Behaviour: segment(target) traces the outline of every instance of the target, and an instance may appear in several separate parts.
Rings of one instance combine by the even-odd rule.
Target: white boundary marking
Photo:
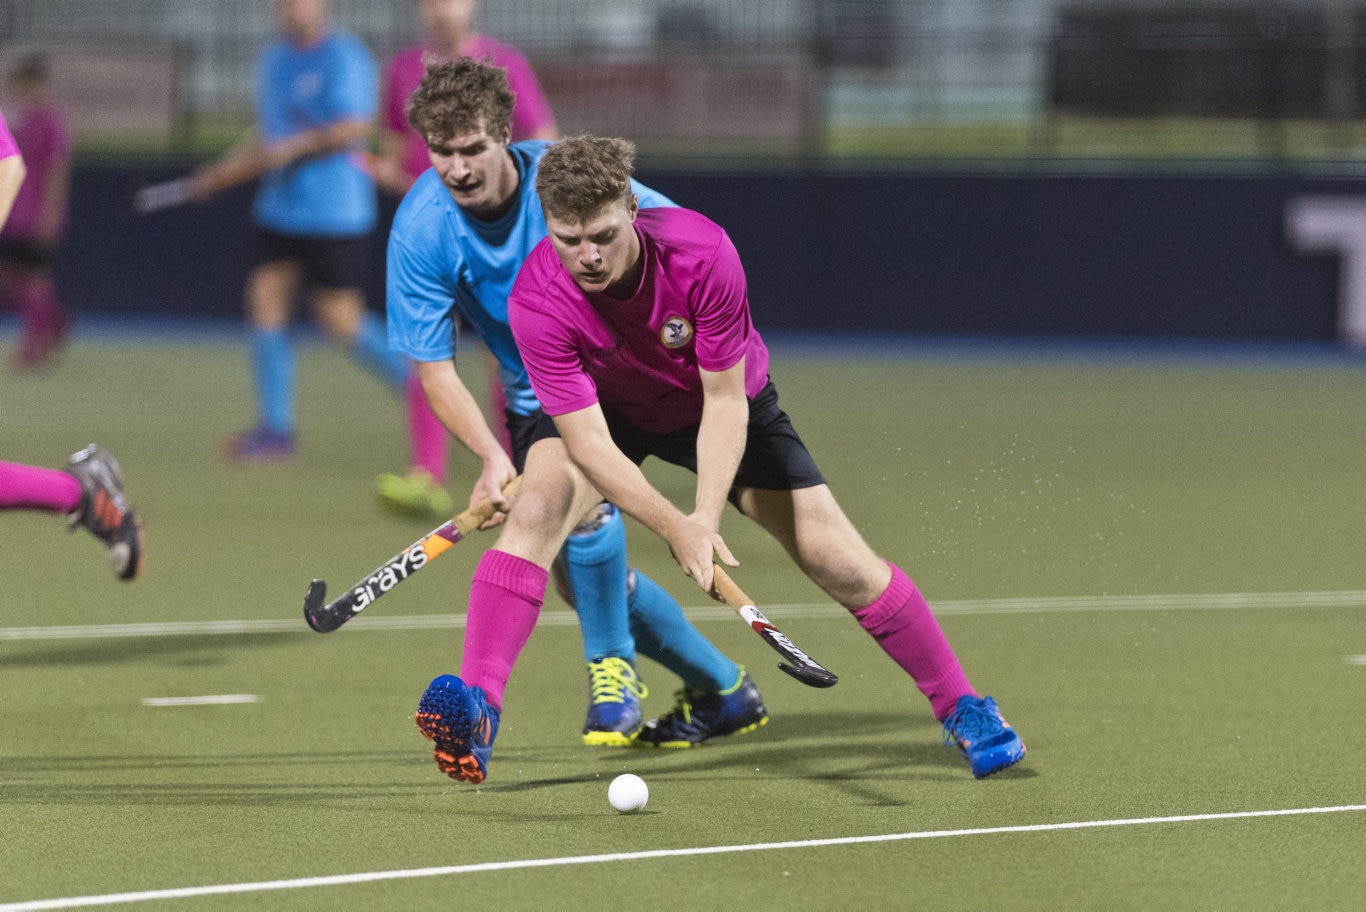
[[[191,706],[260,703],[261,696],[252,694],[219,694],[213,695],[174,697],[149,697],[142,700],[142,705],[152,707]]]
[[[729,845],[507,861],[311,877],[282,880],[213,885],[28,901],[0,905],[0,912],[25,912],[206,896],[336,886],[394,880],[436,877],[475,873],[710,855],[971,836],[1021,834],[1097,828],[1359,812],[1366,810],[1366,805],[1338,806],[1200,814],[929,831],[740,845]]]
[[[948,600],[932,603],[933,612],[938,616],[1031,613],[1249,609],[1366,608],[1366,590],[1349,591],[1192,594]],[[19,627],[0,628],[0,641],[82,639],[130,637],[184,636],[300,633],[309,630],[301,615],[296,618]],[[359,616],[342,628],[353,631],[457,629],[465,627],[465,615],[452,613],[439,615]],[[844,608],[828,603],[765,604],[763,612],[777,618],[813,618],[844,615]],[[684,609],[687,617],[695,622],[732,618],[733,610],[719,605]],[[574,611],[544,611],[537,623],[549,626],[578,625]]]

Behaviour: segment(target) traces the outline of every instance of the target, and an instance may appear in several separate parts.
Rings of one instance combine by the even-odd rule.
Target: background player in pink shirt
[[[71,163],[71,142],[64,114],[48,94],[49,66],[46,56],[34,55],[22,58],[9,73],[9,88],[17,106],[12,133],[24,160],[27,176],[20,188],[9,218],[0,234],[0,293],[21,316],[22,336],[13,360],[15,370],[35,370],[48,364],[64,342],[68,320],[61,305],[53,272],[54,255],[66,225]]]
[[[509,141],[516,142],[531,139],[554,139],[558,133],[553,112],[528,61],[517,49],[473,31],[472,23],[477,3],[473,0],[414,0],[424,33],[421,43],[398,51],[387,63],[383,77],[381,104],[382,143],[381,158],[376,167],[376,178],[381,187],[402,196],[417,177],[430,166],[426,141],[407,125],[405,110],[407,102],[429,66],[464,56],[487,62],[504,69],[515,100]]]
[[[92,444],[71,457],[66,469],[62,470],[11,462],[0,461],[0,510],[35,510],[66,515],[69,527],[83,526],[107,547],[112,568],[119,579],[130,580],[138,574],[142,561],[142,531],[138,515],[125,501],[120,465],[108,452]],[[0,226],[10,218],[26,174],[24,159],[4,117],[0,114]]]
[[[918,686],[942,724],[944,743],[957,745],[979,779],[1012,765],[1025,755],[1025,746],[1000,714],[993,698],[977,695],[921,593],[902,569],[876,555],[845,516],[786,413],[779,407],[776,387],[768,377],[768,352],[751,322],[744,272],[733,244],[721,228],[695,212],[679,209],[639,210],[629,185],[635,148],[624,140],[578,137],[553,144],[541,160],[536,185],[550,232],[523,265],[509,303],[510,325],[544,414],[531,449],[537,474],[564,472],[563,461],[580,470],[602,495],[665,539],[682,569],[706,591],[713,592],[713,561],[738,566],[718,529],[727,500],[777,539],[811,580],[848,611]],[[560,535],[553,498],[533,499],[533,461],[529,457],[522,494],[512,507],[503,537],[521,543]],[[653,487],[638,467],[650,454],[697,473],[694,508],[685,514]]]
[[[512,115],[510,142],[555,138],[557,130],[553,112],[528,61],[519,51],[473,30],[476,0],[413,0],[422,26],[422,42],[397,52],[385,66],[381,94],[381,153],[373,169],[378,186],[391,193],[404,195],[419,175],[431,166],[426,139],[410,128],[406,115],[407,101],[430,66],[466,56],[504,69],[515,101]],[[395,511],[423,516],[431,503],[449,498],[446,491],[449,439],[439,426],[417,384],[410,382],[407,400],[410,427],[423,429],[414,433],[414,466],[407,474],[383,473],[377,478],[377,493],[381,503]],[[501,418],[507,405],[496,361],[485,354],[488,381],[488,414],[506,451],[513,446]]]
[[[9,129],[4,117],[0,114],[0,227],[7,222],[26,175],[25,163],[16,141]]]

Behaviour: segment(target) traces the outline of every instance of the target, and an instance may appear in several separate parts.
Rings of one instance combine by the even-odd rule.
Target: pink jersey
[[[509,321],[535,392],[545,412],[553,416],[580,410],[597,402],[620,413],[649,433],[668,433],[700,422],[703,400],[699,369],[719,373],[745,358],[745,394],[755,396],[767,381],[768,351],[751,320],[743,269],[732,241],[718,225],[696,212],[679,208],[640,209],[635,224],[644,259],[643,281],[629,301],[582,292],[559,260],[549,238],[542,240],[524,263],[509,301]]]
[[[0,159],[8,158],[20,153],[13,136],[10,131],[3,115],[4,114],[0,114]]]
[[[511,142],[535,137],[542,130],[554,130],[555,122],[552,110],[529,63],[521,53],[511,47],[476,33],[465,44],[466,56],[484,61],[505,69],[515,102],[511,125]],[[405,109],[408,98],[417,87],[430,61],[430,52],[422,46],[414,46],[395,53],[386,69],[382,94],[382,124],[390,132],[406,134],[403,162],[404,171],[414,178],[430,166],[425,139],[411,130],[406,120]]]
[[[43,193],[52,172],[70,167],[71,144],[64,117],[58,109],[50,105],[24,110],[15,121],[13,139],[25,162],[26,177],[18,192],[10,216],[3,229],[3,234],[9,237],[32,238],[37,234],[43,218]],[[65,212],[58,224],[64,222]]]

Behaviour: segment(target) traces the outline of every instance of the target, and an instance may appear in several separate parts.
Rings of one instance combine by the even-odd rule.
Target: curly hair
[[[443,140],[482,129],[497,140],[509,138],[514,97],[509,87],[505,70],[470,58],[458,59],[429,67],[408,102],[405,111],[407,121],[423,138]]]
[[[629,202],[632,192],[630,181],[634,168],[635,145],[624,139],[580,135],[560,140],[552,144],[540,160],[535,188],[547,215],[582,221],[594,215],[606,206],[617,201]]]

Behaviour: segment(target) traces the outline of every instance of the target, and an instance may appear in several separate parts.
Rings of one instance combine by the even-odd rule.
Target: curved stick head
[[[824,668],[804,666],[794,666],[780,662],[778,668],[802,683],[812,687],[821,688],[833,687],[838,681],[838,677]]]
[[[323,618],[323,609],[325,605],[326,591],[326,582],[320,579],[313,579],[309,585],[304,602],[304,616],[310,627],[314,630],[320,632],[328,632],[335,628],[327,625]]]

